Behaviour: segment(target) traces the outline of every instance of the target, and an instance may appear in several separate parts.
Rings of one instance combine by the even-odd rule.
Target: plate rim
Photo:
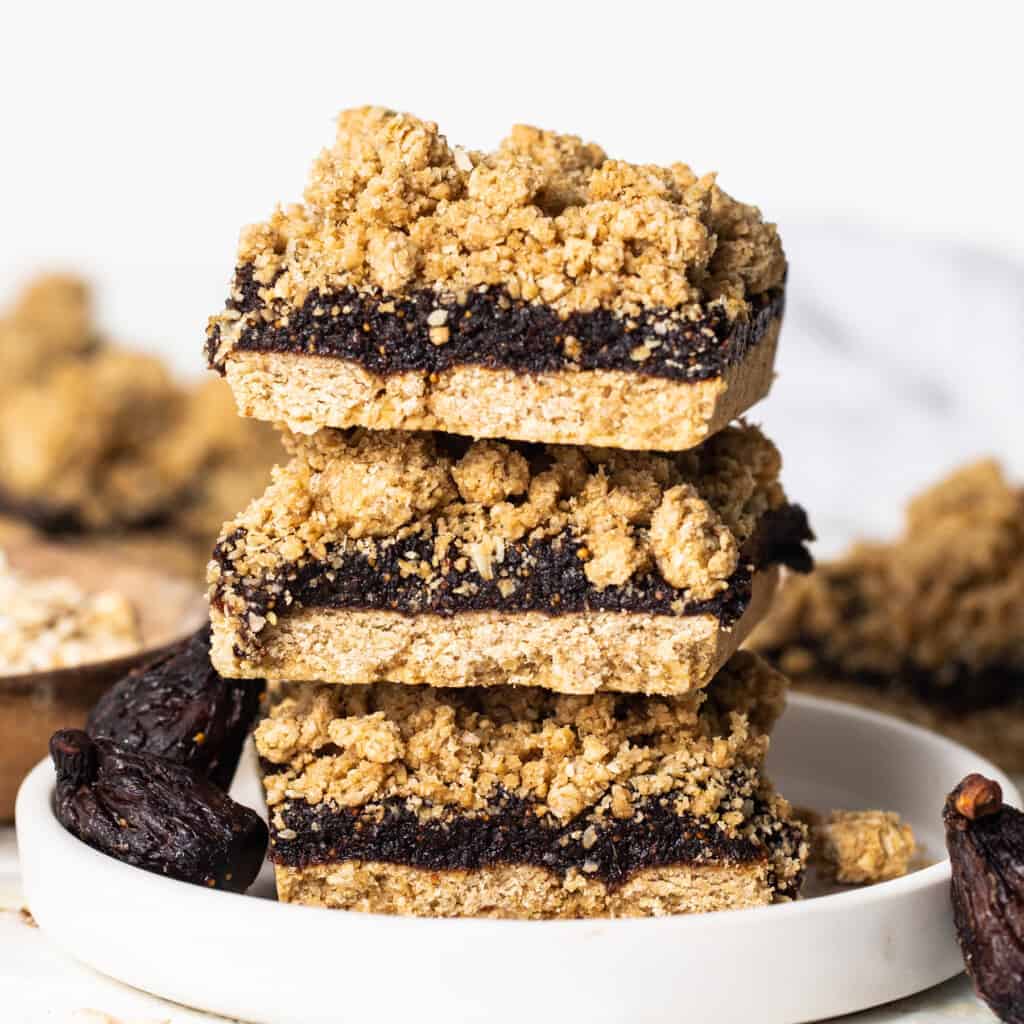
[[[356,1011],[390,1021],[476,1019],[515,1024],[536,1011],[539,996],[567,1020],[584,1009],[594,1020],[614,1024],[625,1019],[661,1024],[676,1020],[681,998],[700,1019],[778,1024],[827,1019],[907,997],[963,972],[963,960],[953,932],[948,859],[889,882],[746,911],[625,919],[546,920],[444,919],[325,910],[181,883],[116,861],[65,832],[54,812],[54,770],[45,760],[35,767],[19,793],[18,831],[25,896],[44,934],[57,948],[102,974],[177,1004],[260,1024],[299,1024],[339,1018],[338,992],[267,973],[265,936],[276,934],[311,951],[308,968],[334,976],[341,956],[367,984],[344,990],[345,1020]],[[865,806],[884,792],[886,775],[920,762],[924,771],[908,775],[898,797],[922,828],[931,818],[931,807],[947,774],[984,770],[1006,785],[1007,801],[1020,803],[1017,789],[1005,773],[958,743],[885,715],[825,698],[794,696],[781,769],[791,786],[801,777],[800,740],[820,729],[828,744],[812,741],[804,774],[811,782],[819,775],[821,751],[838,742],[847,756],[833,760],[837,780],[848,779],[856,764],[848,760],[880,728],[891,765],[861,796]],[[540,961],[552,967],[496,1006],[492,986],[494,955]],[[408,966],[410,983],[381,1006],[380,986],[392,986],[395,950],[424,949]],[[166,934],[155,959],[133,939],[162,917]],[[735,956],[749,957],[752,984],[735,991]],[[231,986],[209,967],[223,957],[224,943],[240,952],[225,969]],[[467,972],[456,986],[447,980],[454,963]],[[110,929],[96,929],[93,921],[113,910]],[[929,824],[928,843],[938,849],[941,831]],[[209,921],[195,945],[196,921]],[[257,795],[247,778],[245,795],[251,802]],[[792,955],[778,959],[783,943]],[[920,933],[905,930],[911,920]]]

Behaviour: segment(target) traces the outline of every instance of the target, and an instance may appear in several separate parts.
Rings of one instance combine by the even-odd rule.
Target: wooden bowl
[[[162,571],[159,567],[121,560],[109,543],[94,549],[87,543],[68,545],[36,540],[27,534],[13,543],[8,536],[6,553],[12,568],[29,576],[66,576],[86,590],[114,590],[126,596],[137,610],[143,644],[137,652],[121,657],[71,667],[0,676],[0,822],[13,820],[15,793],[26,774],[47,752],[48,738],[60,728],[82,727],[91,708],[106,689],[132,669],[147,662],[199,627],[206,619],[206,604],[199,584]]]

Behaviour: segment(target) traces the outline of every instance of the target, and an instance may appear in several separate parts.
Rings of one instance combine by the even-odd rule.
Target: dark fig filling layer
[[[782,288],[753,297],[750,317],[733,321],[716,307],[695,321],[674,317],[669,309],[653,308],[632,319],[603,309],[562,315],[544,304],[513,299],[500,287],[471,291],[456,299],[427,288],[396,297],[349,287],[331,293],[313,292],[300,306],[266,305],[250,264],[236,270],[234,296],[226,305],[239,313],[264,312],[271,318],[253,318],[233,344],[233,351],[291,354],[348,360],[379,376],[414,371],[429,374],[469,365],[521,373],[548,373],[563,370],[615,370],[685,382],[715,378],[740,361],[762,340],[785,306]],[[206,348],[209,365],[223,373],[223,361],[217,361],[221,338],[219,324],[208,335]]]
[[[402,570],[402,565],[433,558],[433,538],[412,537],[378,548],[373,561],[362,551],[333,551],[327,560],[285,564],[271,579],[252,582],[234,575],[230,553],[245,536],[240,528],[219,542],[212,555],[222,571],[211,598],[215,606],[222,606],[226,591],[242,597],[249,612],[265,619],[268,611],[284,615],[296,607],[386,611],[447,616],[476,611],[539,612],[554,615],[592,611],[633,612],[679,616],[711,614],[726,628],[738,621],[750,603],[754,571],[781,563],[804,573],[813,565],[804,543],[812,537],[803,508],[789,504],[764,515],[745,550],[743,561],[722,592],[707,600],[689,600],[687,592],[674,589],[656,569],[623,584],[599,589],[586,577],[580,553],[583,543],[569,532],[528,544],[509,544],[494,579],[486,580],[470,565],[462,572],[451,563],[429,587],[418,574]],[[502,584],[515,582],[515,589],[506,595]],[[246,641],[258,644],[258,636],[246,635]],[[246,615],[241,618],[242,629],[247,629]]]
[[[738,866],[772,862],[772,854],[797,849],[802,837],[799,825],[775,821],[763,836],[728,835],[715,823],[673,810],[671,794],[643,801],[629,820],[583,815],[565,824],[553,824],[530,802],[500,791],[484,813],[473,814],[446,807],[437,817],[422,817],[397,799],[361,808],[342,808],[326,803],[312,806],[302,801],[288,802],[278,809],[285,828],[272,828],[270,857],[274,864],[296,868],[353,860],[383,862],[430,870],[474,870],[497,865],[531,865],[563,876],[573,868],[614,890],[643,869],[677,865],[704,866]],[[781,895],[794,896],[800,879],[772,880]],[[768,824],[767,807],[755,804],[754,816]]]

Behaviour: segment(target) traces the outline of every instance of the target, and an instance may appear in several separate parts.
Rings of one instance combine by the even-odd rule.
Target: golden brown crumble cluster
[[[175,519],[183,531],[210,543],[224,519],[264,485],[277,449],[270,426],[238,419],[229,388],[219,379],[190,390],[176,382],[160,359],[111,345],[101,338],[91,321],[88,287],[76,278],[49,276],[31,283],[0,325],[0,366],[5,372],[3,386],[13,385],[0,406],[0,490],[12,505],[67,513],[88,529],[134,524],[158,517]]]
[[[700,601],[722,591],[739,563],[740,550],[765,512],[784,504],[778,451],[757,428],[743,425],[724,429],[695,450],[669,455],[562,446],[526,446],[483,440],[459,452],[443,434],[323,430],[311,437],[293,436],[287,441],[295,457],[285,468],[276,470],[273,485],[238,518],[224,526],[225,539],[241,526],[246,533],[226,551],[236,577],[258,579],[288,564],[330,559],[329,545],[346,544],[373,557],[380,543],[395,544],[415,535],[433,538],[433,559],[402,562],[403,573],[419,575],[428,586],[451,564],[460,572],[473,571],[486,581],[501,577],[506,543],[554,537],[568,530],[582,541],[580,552],[588,579],[597,587],[624,584],[655,566],[670,584]],[[213,566],[211,584],[218,583],[220,568]],[[508,597],[518,584],[507,579]]]
[[[738,830],[751,817],[770,730],[784,707],[786,680],[755,655],[740,653],[723,669],[710,690],[679,697],[640,697],[611,694],[569,696],[523,686],[455,690],[387,684],[339,687],[296,684],[283,687],[269,715],[255,732],[259,756],[280,770],[266,774],[265,784],[271,811],[290,799],[354,808],[398,797],[425,816],[454,807],[464,812],[483,811],[500,790],[536,803],[538,810],[564,824],[586,810],[630,819],[637,800],[671,794],[678,813],[690,813]],[[788,817],[788,807],[778,798],[779,818]]]
[[[910,503],[903,535],[893,543],[859,543],[844,558],[820,566],[812,575],[789,580],[772,614],[755,635],[758,649],[781,651],[780,667],[789,675],[812,671],[818,659],[846,674],[895,674],[909,666],[940,673],[959,664],[976,671],[989,666],[1024,667],[1024,490],[1009,485],[997,462],[983,461],[960,469]]]
[[[872,884],[900,877],[906,874],[917,849],[913,832],[910,826],[902,822],[898,814],[879,810],[853,811],[836,810],[812,830],[815,846],[824,868],[837,882],[845,884]]]
[[[388,295],[425,287],[452,294],[483,286],[503,286],[514,299],[543,302],[564,313],[609,308],[633,316],[651,307],[665,307],[691,319],[717,302],[734,318],[747,314],[750,297],[782,284],[787,266],[775,226],[764,222],[757,208],[734,201],[716,185],[714,174],[697,177],[686,164],[636,165],[608,158],[601,148],[575,137],[518,125],[492,154],[451,147],[434,123],[378,107],[363,107],[340,114],[335,143],[315,160],[303,204],[279,208],[268,221],[243,231],[238,261],[253,266],[266,298],[299,304],[315,289],[330,292],[345,286],[380,289]]]

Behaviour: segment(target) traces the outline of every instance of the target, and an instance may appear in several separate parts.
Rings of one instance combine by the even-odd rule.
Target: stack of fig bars
[[[230,300],[208,329],[209,363],[228,377],[242,414],[279,423],[291,456],[264,494],[223,528],[210,569],[214,664],[227,677],[265,677],[274,683],[269,711],[257,730],[280,899],[364,911],[444,916],[555,917],[656,915],[758,905],[795,897],[807,854],[804,829],[762,772],[770,733],[784,705],[786,681],[755,655],[736,651],[770,603],[782,567],[809,568],[807,518],[782,492],[778,450],[756,427],[734,420],[769,390],[783,306],[786,261],[774,226],[681,163],[662,167],[617,162],[578,138],[517,126],[492,154],[453,148],[431,123],[378,108],[342,113],[335,142],[315,163],[303,201],[244,231]]]

